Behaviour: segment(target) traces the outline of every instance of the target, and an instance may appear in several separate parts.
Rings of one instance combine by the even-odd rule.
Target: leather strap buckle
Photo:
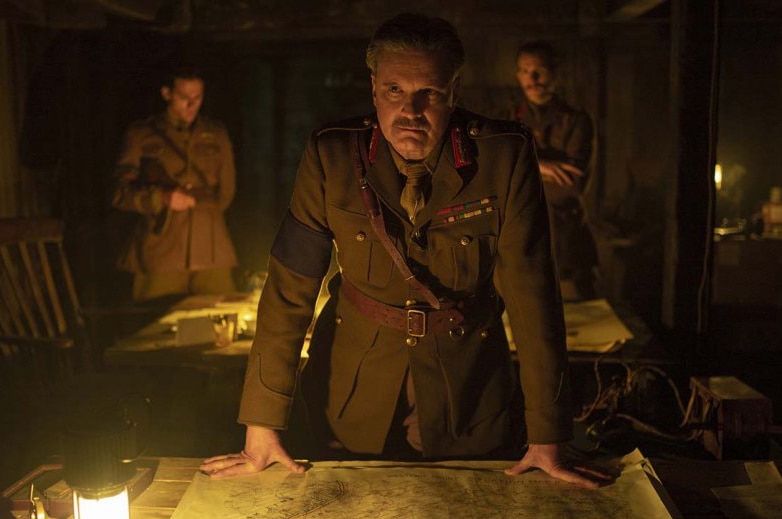
[[[415,309],[407,309],[407,332],[409,336],[421,338],[425,336],[426,334],[427,323],[426,314],[423,310]]]

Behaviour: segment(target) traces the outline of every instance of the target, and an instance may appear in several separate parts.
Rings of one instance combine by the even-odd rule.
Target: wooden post
[[[671,107],[671,153],[669,183],[666,187],[666,226],[662,307],[662,322],[681,340],[687,357],[701,353],[697,345],[705,333],[708,315],[714,196],[713,174],[716,154],[716,145],[719,56],[718,38],[719,0],[690,1],[671,0],[671,65],[670,69]]]

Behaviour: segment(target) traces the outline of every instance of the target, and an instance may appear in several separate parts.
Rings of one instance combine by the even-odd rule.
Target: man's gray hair
[[[374,76],[377,72],[377,61],[380,51],[399,52],[413,51],[420,52],[442,52],[447,59],[451,72],[451,80],[455,79],[459,74],[464,63],[464,50],[455,28],[447,21],[441,18],[409,13],[402,13],[386,21],[377,29],[368,46],[366,53],[366,64]]]

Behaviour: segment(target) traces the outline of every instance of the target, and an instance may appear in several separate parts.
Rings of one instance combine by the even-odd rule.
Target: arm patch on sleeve
[[[287,268],[298,274],[314,278],[321,278],[327,273],[331,257],[332,241],[332,235],[313,230],[300,222],[288,211],[280,226],[271,249],[271,254]]]

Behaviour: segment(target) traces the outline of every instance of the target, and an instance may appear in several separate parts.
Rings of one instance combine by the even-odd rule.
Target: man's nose
[[[406,98],[403,107],[403,112],[410,117],[417,117],[421,115],[425,107],[426,99],[425,95],[417,93],[406,96]]]

